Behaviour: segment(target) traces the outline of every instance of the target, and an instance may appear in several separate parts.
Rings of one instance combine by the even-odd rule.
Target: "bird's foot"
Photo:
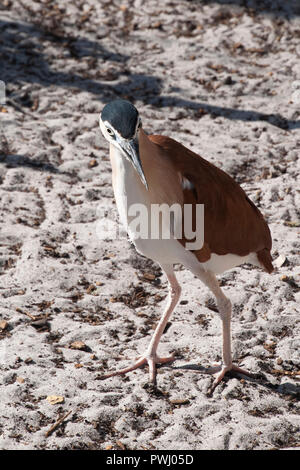
[[[137,361],[132,365],[101,376],[101,379],[105,379],[114,376],[119,375],[123,375],[138,368],[142,367],[148,363],[149,369],[149,381],[154,384],[156,383],[156,364],[164,364],[169,362],[173,362],[175,360],[175,356],[173,354],[168,357],[159,357],[155,354],[147,354],[146,354],[137,359]]]
[[[219,383],[223,380],[224,377],[227,372],[236,372],[247,376],[252,377],[252,374],[251,374],[247,371],[233,364],[229,366],[223,366],[220,371],[217,375],[209,391],[209,394],[212,394],[215,389]]]

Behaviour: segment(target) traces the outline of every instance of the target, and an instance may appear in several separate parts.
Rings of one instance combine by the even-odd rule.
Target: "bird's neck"
[[[139,150],[141,162],[148,186],[148,192],[132,164],[132,163],[126,159],[117,148],[112,145],[110,147],[110,156],[112,168],[112,181],[115,194],[122,194],[131,195],[136,198],[134,202],[141,202],[145,200],[149,203],[167,203],[171,205],[175,202],[182,203],[182,191],[178,174],[169,160],[162,155],[160,147],[150,140],[144,131],[140,128],[139,137]],[[168,184],[165,183],[167,178]]]
[[[128,208],[137,203],[145,204],[147,191],[133,165],[115,146],[111,145],[110,148],[110,157],[112,168],[112,181],[115,198],[119,214],[123,225],[126,226],[128,221]]]
[[[156,145],[149,139],[147,135],[141,127],[139,133],[139,145],[140,157],[142,165],[147,180],[147,182],[149,178],[151,181],[151,176],[153,173],[153,168],[159,165],[158,156],[158,150]]]
[[[121,152],[118,148],[111,144],[110,147],[110,157],[112,168],[113,187],[116,187],[118,179],[118,185],[123,184],[121,185],[127,186],[133,184],[142,190],[147,191],[133,165]],[[155,152],[153,149],[154,144],[152,143],[143,130],[140,130],[139,137],[139,152],[142,165],[148,184],[151,183],[152,175],[151,166],[155,165]],[[153,157],[151,163],[151,156]]]

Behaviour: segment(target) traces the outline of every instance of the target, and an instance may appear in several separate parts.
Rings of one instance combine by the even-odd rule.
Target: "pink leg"
[[[248,372],[232,364],[231,345],[231,302],[224,294],[218,283],[216,276],[212,272],[206,271],[203,271],[195,273],[214,294],[216,298],[220,316],[222,321],[223,341],[223,345],[222,350],[223,354],[223,364],[221,370],[216,377],[211,389],[212,392],[222,380],[227,372],[232,370],[245,375],[252,376]]]
[[[162,268],[167,276],[169,289],[167,304],[161,319],[158,324],[148,347],[145,353],[132,365],[126,368],[118,370],[102,376],[103,379],[117,375],[122,375],[143,366],[143,365],[148,364],[149,368],[149,378],[152,383],[156,383],[156,364],[166,363],[174,361],[174,355],[167,357],[159,357],[157,354],[158,345],[164,330],[171,315],[179,300],[181,292],[181,288],[177,281],[176,277],[174,273],[173,266],[165,265]]]

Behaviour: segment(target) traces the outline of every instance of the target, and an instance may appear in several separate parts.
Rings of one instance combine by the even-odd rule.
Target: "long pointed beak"
[[[131,140],[123,140],[119,142],[121,147],[130,159],[134,167],[138,173],[141,179],[141,180],[148,191],[148,186],[142,166],[139,153],[139,144],[137,139],[133,139]]]

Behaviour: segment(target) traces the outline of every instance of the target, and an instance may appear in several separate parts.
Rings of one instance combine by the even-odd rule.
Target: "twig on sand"
[[[57,420],[50,428],[45,434],[46,437],[49,437],[56,428],[71,414],[72,410],[71,410]]]
[[[25,314],[27,316],[32,320],[36,320],[36,317],[27,312],[22,310],[21,308],[17,307],[16,310],[19,313]]]

